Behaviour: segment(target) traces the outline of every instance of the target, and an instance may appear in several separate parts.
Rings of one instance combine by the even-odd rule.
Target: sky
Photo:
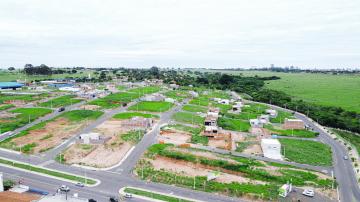
[[[10,66],[23,67],[27,62],[35,65],[46,64],[50,66],[122,67],[149,67],[154,66],[183,68],[187,67],[218,68],[264,67],[273,64],[277,66],[298,66],[304,68],[360,68],[360,0],[303,0],[299,1],[289,0],[0,0],[0,67],[5,68]]]

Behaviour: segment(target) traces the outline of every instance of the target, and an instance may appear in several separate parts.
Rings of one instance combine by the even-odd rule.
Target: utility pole
[[[196,189],[195,185],[196,181],[195,183],[196,177],[197,176],[194,176],[194,180],[193,187],[194,191]]]

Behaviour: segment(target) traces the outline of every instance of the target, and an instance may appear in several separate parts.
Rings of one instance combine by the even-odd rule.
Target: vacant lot
[[[229,130],[244,132],[245,132],[249,131],[250,127],[250,125],[248,121],[241,120],[237,119],[233,119],[229,118],[220,117],[218,121],[218,125],[224,129]]]
[[[131,89],[127,92],[135,93],[141,96],[145,95],[146,94],[156,93],[156,92],[160,91],[161,88],[158,86],[148,86],[146,87],[142,87]]]
[[[196,115],[196,114],[189,112],[178,112],[174,114],[172,118],[177,121],[181,122],[188,123],[195,125],[200,125],[204,124],[204,118]]]
[[[158,101],[142,101],[130,107],[129,106],[129,110],[141,111],[158,112],[163,112],[168,111],[171,107],[172,109],[173,104],[168,102]]]
[[[168,92],[164,93],[164,95],[170,98],[172,98],[176,100],[180,101],[189,96],[189,95],[188,91],[180,90],[172,90],[170,91],[166,91]]]
[[[263,127],[266,128],[271,131],[271,133],[282,136],[291,136],[296,137],[311,138],[315,138],[318,134],[319,133],[315,132],[307,130],[300,129],[296,129],[290,130],[292,129],[285,130],[279,129],[275,129],[272,125],[268,124]]]
[[[48,94],[44,93],[45,94],[33,95],[17,95],[1,94],[0,92],[0,104],[4,103],[5,101],[14,100],[21,100],[25,102],[26,103],[34,101],[39,100],[48,96]]]
[[[124,113],[119,113],[113,116],[113,118],[118,119],[129,119],[135,117],[153,118],[159,118],[159,116],[158,115],[142,113],[138,112],[122,112]]]
[[[123,92],[119,93],[117,93],[111,94],[105,97],[94,100],[89,102],[88,104],[91,105],[95,105],[99,106],[103,108],[112,108],[119,107],[124,103],[126,103],[131,102],[131,101],[140,97],[141,96],[135,93]]]
[[[0,104],[0,111],[1,111],[11,108],[16,106],[12,104],[11,104]]]
[[[290,118],[294,118],[292,114],[292,113],[279,110],[277,110],[278,114],[276,118],[272,118],[271,117],[270,122],[275,123],[284,123],[285,119],[288,118],[288,119]]]
[[[204,107],[197,105],[184,105],[182,109],[185,111],[194,112],[200,112],[205,113],[209,110],[205,107]]]
[[[27,124],[35,120],[40,117],[44,116],[52,112],[52,110],[43,108],[19,108],[12,110],[7,114],[10,116],[0,118],[0,128],[2,133],[5,132],[14,130]]]
[[[166,144],[155,144],[150,147],[142,160],[140,160],[135,170],[138,176],[145,180],[150,180],[154,182],[163,183],[193,189],[195,180],[195,189],[208,192],[214,192],[237,197],[243,197],[260,196],[264,199],[277,199],[277,189],[289,179],[292,179],[293,185],[302,187],[307,186],[321,188],[325,190],[330,190],[332,181],[330,177],[316,172],[307,171],[299,169],[295,169],[290,166],[284,166],[281,164],[268,164],[264,162],[226,155],[222,155],[201,150],[181,148]],[[208,181],[206,176],[212,173],[217,175],[216,179]],[[255,198],[248,198],[252,202]]]
[[[313,141],[307,140],[285,139],[278,139],[281,143],[282,147],[282,153],[285,154],[285,158],[289,160],[294,162],[313,165],[322,166],[332,166],[332,155],[331,148],[327,145],[320,142]]]
[[[46,102],[40,103],[39,106],[44,107],[53,108],[62,107],[70,105],[75,104],[81,101],[80,99],[74,99],[75,96],[73,95],[63,95],[65,96],[58,97],[50,100]]]
[[[103,113],[98,111],[84,110],[75,110],[73,111],[69,111],[51,120],[37,124],[24,131],[23,131],[16,135],[1,142],[0,146],[10,149],[21,151],[25,153],[39,153],[44,152],[60,144],[65,140],[77,133],[82,128],[90,121],[96,119]]]

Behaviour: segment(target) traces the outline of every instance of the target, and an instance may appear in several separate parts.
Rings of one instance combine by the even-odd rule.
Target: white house
[[[172,98],[165,98],[164,102],[165,101],[166,102],[175,103],[175,100]]]
[[[251,126],[254,127],[262,127],[263,126],[263,122],[262,124],[259,119],[250,119],[249,121]]]
[[[259,121],[263,124],[265,124],[269,123],[270,119],[269,115],[262,115],[259,117]]]
[[[265,139],[261,139],[261,146],[264,156],[265,157],[278,160],[282,160],[281,151],[281,146],[280,142],[276,139],[267,139],[263,138]]]
[[[193,97],[198,97],[199,95],[197,92],[193,91],[189,91],[189,94]]]
[[[276,118],[278,114],[276,110],[271,109],[267,109],[266,112],[269,116],[270,115],[271,118]]]
[[[80,90],[80,88],[70,87],[60,87],[59,90],[62,91],[77,92],[81,91]]]
[[[79,137],[79,139],[83,141],[84,144],[90,144],[90,141],[94,141],[95,139],[95,141],[100,140],[100,134],[98,133],[84,133],[86,134],[81,134]]]

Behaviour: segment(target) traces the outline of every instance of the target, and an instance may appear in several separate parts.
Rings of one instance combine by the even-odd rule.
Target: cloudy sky
[[[102,66],[149,67],[153,65],[164,67],[206,67],[211,68],[248,67],[254,66],[261,67],[273,64],[284,66],[291,65],[307,68],[330,68],[339,67],[360,68],[360,0],[303,0],[299,1],[287,0],[97,0],[0,0],[0,67],[16,66],[21,67],[26,63],[39,64],[43,63],[53,66],[78,66],[97,67]]]

